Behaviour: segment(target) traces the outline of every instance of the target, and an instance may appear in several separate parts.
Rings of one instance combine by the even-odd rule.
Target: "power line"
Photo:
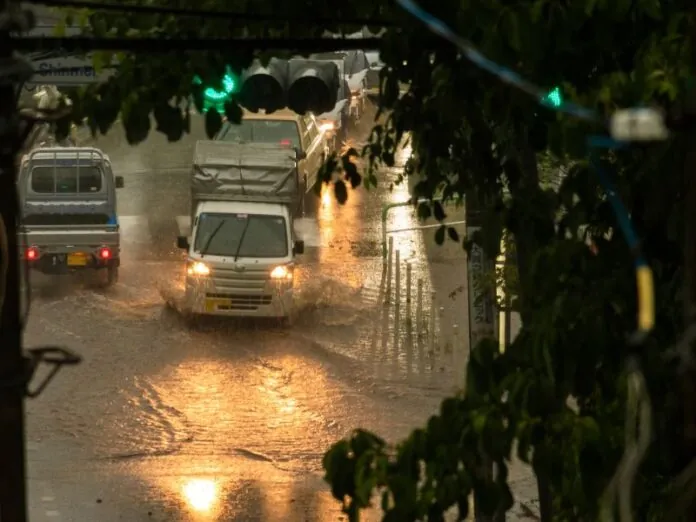
[[[148,5],[132,5],[121,3],[103,3],[91,1],[67,0],[28,0],[26,3],[51,7],[66,8],[88,9],[97,11],[118,12],[125,12],[135,14],[148,14],[208,18],[225,18],[232,22],[236,21],[253,22],[276,22],[299,23],[306,25],[322,25],[375,26],[392,27],[398,25],[394,22],[380,19],[357,18],[355,19],[315,18],[306,15],[290,20],[287,15],[283,15],[248,13],[243,13],[227,11],[217,11],[154,6]]]
[[[194,51],[220,51],[228,48],[231,52],[251,52],[261,50],[280,50],[316,53],[334,51],[376,49],[380,47],[381,38],[271,38],[193,38],[189,39],[179,38],[174,39],[158,38],[100,38],[78,37],[11,37],[9,41],[15,50],[25,52],[35,52],[58,49],[73,53],[97,51],[122,51],[149,54]]]

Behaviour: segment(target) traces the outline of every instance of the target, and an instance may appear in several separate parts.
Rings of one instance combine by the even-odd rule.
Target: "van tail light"
[[[29,261],[34,261],[38,259],[39,257],[39,252],[38,248],[34,247],[28,247],[25,252],[25,258]]]
[[[283,146],[291,146],[291,141],[286,139],[284,139],[280,141],[280,145]]]
[[[102,247],[99,251],[98,255],[100,260],[108,260],[112,258],[112,254],[111,250],[107,247]]]

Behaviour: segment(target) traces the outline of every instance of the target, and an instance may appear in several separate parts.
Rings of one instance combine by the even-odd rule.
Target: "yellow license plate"
[[[214,299],[210,298],[206,300],[205,306],[207,312],[213,312],[220,308],[226,307],[230,307],[233,302],[229,299]]]
[[[88,258],[86,254],[82,253],[72,253],[67,255],[67,266],[86,266],[88,262]]]

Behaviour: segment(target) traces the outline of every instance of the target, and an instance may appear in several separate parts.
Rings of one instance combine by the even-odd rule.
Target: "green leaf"
[[[330,182],[332,178],[334,173],[338,168],[338,160],[335,153],[332,153],[325,161],[318,171],[317,182],[314,188],[315,194],[320,195],[323,184],[326,184]]]
[[[352,188],[355,189],[361,184],[362,180],[362,176],[358,172],[356,165],[353,163],[348,163],[344,170],[345,170],[345,177],[347,181],[349,181]]]
[[[435,241],[438,245],[442,245],[444,243],[446,227],[445,225],[442,225],[436,230],[435,235]]]
[[[417,215],[419,220],[424,221],[431,217],[432,213],[430,205],[426,202],[419,202],[417,208]]]
[[[434,201],[433,204],[433,210],[434,216],[436,220],[441,222],[445,220],[447,216],[445,212],[444,211],[443,205],[438,201]]]
[[[68,26],[66,19],[59,19],[55,24],[53,34],[58,37],[64,37],[66,34],[67,24]]]
[[[90,21],[93,33],[95,37],[105,37],[108,31],[108,27],[105,19],[102,14],[93,14]]]
[[[224,110],[227,121],[233,124],[240,124],[242,120],[243,113],[242,109],[236,101],[227,101],[224,105]]]
[[[339,204],[345,204],[348,198],[347,188],[345,183],[340,180],[334,181],[334,191],[335,197]]]
[[[514,51],[519,52],[521,48],[521,40],[517,14],[512,9],[508,9],[503,20],[503,28],[505,32],[505,39]]]
[[[357,459],[356,465],[355,490],[355,501],[361,506],[368,506],[377,482],[376,476],[372,469],[372,464],[375,456],[370,452],[360,455]]]
[[[96,74],[101,72],[112,65],[113,57],[113,53],[108,51],[97,51],[92,54],[92,61]]]
[[[331,486],[332,495],[340,501],[344,501],[346,496],[352,496],[354,493],[354,464],[350,457],[350,449],[348,441],[342,440],[333,445],[324,456],[322,464],[325,471],[325,479]]]
[[[351,149],[341,156],[342,165],[344,173],[344,178],[349,181],[353,189],[357,188],[361,184],[362,176],[358,172],[357,167],[353,160],[358,156],[356,149]]]
[[[459,241],[459,235],[456,229],[452,227],[448,227],[447,230],[448,235],[450,239],[451,240],[457,242]]]
[[[223,120],[217,109],[212,108],[206,112],[205,117],[205,128],[207,137],[211,139],[219,132],[223,124]]]
[[[384,491],[382,494],[381,503],[381,507],[383,512],[387,512],[389,509],[391,505],[390,497],[390,493],[388,491]]]
[[[156,124],[156,130],[161,133],[165,134],[169,142],[174,142],[180,140],[184,132],[184,116],[179,108],[173,107],[168,104],[160,104],[154,108],[153,114]]]
[[[67,116],[58,120],[54,123],[54,129],[55,135],[58,140],[62,140],[66,138],[70,133],[72,125],[71,117]]]

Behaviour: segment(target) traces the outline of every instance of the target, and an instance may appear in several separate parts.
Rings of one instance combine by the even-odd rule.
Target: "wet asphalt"
[[[378,192],[353,191],[345,208],[328,197],[320,198],[311,217],[301,223],[308,248],[300,275],[295,325],[286,329],[260,322],[214,321],[192,331],[174,306],[183,284],[183,254],[175,247],[178,217],[188,215],[188,175],[195,139],[203,137],[200,129],[180,143],[169,143],[158,134],[136,147],[128,146],[118,128],[96,142],[112,159],[116,173],[125,177],[125,186],[119,193],[123,254],[119,283],[108,289],[97,289],[89,277],[32,277],[31,310],[25,334],[26,345],[56,344],[68,347],[85,357],[81,366],[63,370],[42,396],[27,403],[27,433],[31,520],[35,522],[190,521],[341,521],[339,506],[322,479],[321,458],[330,444],[360,425],[395,441],[426,420],[450,387],[442,385],[433,366],[422,355],[405,370],[403,358],[376,354],[369,331],[359,327],[372,319],[380,307],[380,205],[397,197],[386,183]],[[384,174],[396,178],[399,170]]]

